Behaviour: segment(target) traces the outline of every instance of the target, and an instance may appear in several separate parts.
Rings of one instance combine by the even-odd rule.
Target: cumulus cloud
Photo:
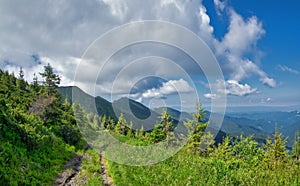
[[[170,80],[166,82],[162,83],[162,86],[158,88],[152,88],[147,90],[140,94],[141,98],[146,98],[144,99],[151,98],[163,98],[167,96],[168,95],[178,93],[178,94],[183,93],[188,93],[193,91],[193,89],[189,84],[188,82],[182,79],[178,79],[180,80]],[[136,94],[133,95],[136,96]],[[138,100],[140,99],[139,97]]]
[[[215,84],[211,85],[211,88],[217,92],[220,93],[228,95],[241,96],[245,96],[257,92],[257,88],[252,88],[250,85],[246,84],[241,84],[235,80],[229,80],[225,81],[221,80],[218,80]],[[217,97],[216,95],[215,98]]]
[[[226,61],[223,64],[224,69],[229,71],[230,80],[231,79],[239,81],[254,74],[259,76],[260,81],[264,84],[270,87],[276,87],[276,80],[270,77],[262,70],[250,59],[246,57],[248,53],[252,51],[256,52],[256,45],[258,41],[266,32],[263,28],[263,26],[256,16],[253,16],[247,19],[245,19],[231,8],[229,8],[230,23],[228,29],[228,31],[222,39],[221,41],[216,41],[215,46],[216,54],[221,60]]]
[[[278,65],[278,67],[281,71],[286,72],[288,72],[294,74],[299,74],[299,71],[296,70],[291,68],[284,65]]]
[[[218,98],[217,94],[216,94],[206,93],[208,94],[204,94],[204,97],[208,99],[217,99]]]
[[[245,20],[242,16],[235,12],[235,10],[231,9],[229,11],[230,20],[230,23],[228,29],[228,34],[227,32],[221,41],[219,51],[220,49],[223,54],[225,50],[226,51],[232,54],[237,56],[241,56],[252,47],[256,45],[257,41],[265,34],[265,31],[262,24],[255,15]]]
[[[86,1],[76,0],[70,1],[50,0],[42,1],[32,0],[22,1],[2,0],[0,4],[0,43],[0,68],[16,72],[22,65],[28,82],[32,80],[32,73],[42,71],[42,66],[49,62],[62,77],[62,85],[68,85],[72,84],[77,66],[85,50],[93,41],[104,33],[115,27],[128,22],[144,20],[163,20],[173,22],[184,26],[191,30],[203,39],[212,49],[218,59],[227,79],[233,80],[237,83],[227,82],[229,94],[236,95],[244,95],[253,93],[253,89],[247,84],[242,85],[237,82],[254,75],[258,76],[260,81],[270,87],[276,87],[276,80],[269,77],[253,60],[248,58],[248,54],[256,50],[256,44],[266,32],[258,18],[254,16],[244,18],[225,2],[220,0],[214,0],[217,12],[229,17],[228,30],[220,40],[214,37],[214,28],[211,24],[207,11],[201,0],[188,1],[184,0],[162,0],[158,1],[148,0],[92,0]],[[118,71],[122,64],[126,65],[127,60],[135,59],[141,54],[145,54],[150,50],[146,48],[142,50],[129,50],[120,57],[117,63],[108,67],[105,73],[106,78],[96,82],[100,93],[110,92],[112,79],[111,75]],[[179,87],[185,84],[178,79],[174,82],[167,82],[161,88],[148,89],[145,93],[144,97],[156,95],[161,96],[174,93],[175,89],[188,91],[189,87]],[[128,70],[128,74],[123,76],[123,80],[116,83],[116,93],[120,94],[134,85],[133,81],[135,73]],[[173,51],[165,54],[165,49],[155,55],[167,55],[164,57],[180,59],[178,63],[185,69],[194,69],[187,60]],[[90,81],[92,72],[87,71],[78,81],[90,94],[94,83]],[[153,65],[148,69],[159,74],[162,69],[173,70],[168,66]],[[40,64],[31,58],[32,54],[38,54],[40,58]],[[95,69],[93,64],[87,63],[87,69]],[[241,93],[232,90],[237,88]],[[153,46],[152,50],[156,50]]]

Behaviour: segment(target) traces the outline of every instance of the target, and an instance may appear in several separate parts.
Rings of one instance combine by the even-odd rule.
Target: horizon
[[[300,105],[282,105],[272,106],[264,105],[266,106],[256,105],[250,105],[252,106],[246,105],[235,105],[237,106],[231,105],[233,106],[227,106],[226,109],[225,114],[236,113],[258,113],[277,112],[289,112],[300,111]],[[169,105],[170,106],[162,106],[152,107],[143,103],[137,101],[128,97],[121,97],[115,100],[110,100],[99,95],[94,96],[89,94],[83,90],[76,86],[60,86],[60,88],[70,88],[68,87],[74,88],[74,87],[78,88],[86,94],[87,94],[95,98],[96,97],[100,97],[111,103],[112,103],[121,99],[126,98],[141,104],[153,110],[153,109],[166,108],[170,108],[176,110],[180,112],[184,112],[191,113],[195,111],[192,109],[187,110],[179,108],[178,107]],[[202,105],[203,109],[210,112],[211,110],[210,106]]]

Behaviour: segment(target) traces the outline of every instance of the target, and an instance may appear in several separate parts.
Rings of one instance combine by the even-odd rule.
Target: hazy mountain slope
[[[161,114],[163,111],[167,111],[168,113],[173,119],[180,120],[184,121],[188,119],[192,119],[192,115],[189,113],[185,112],[181,112],[175,109],[168,107],[162,107],[158,108],[155,108],[154,111],[156,111],[156,112]]]
[[[192,119],[191,114],[186,112],[181,112],[175,109],[167,107],[165,108],[157,108],[153,110],[150,109],[144,105],[128,98],[122,98],[112,103],[99,96],[95,98],[89,95],[77,87],[60,87],[59,90],[62,95],[63,99],[67,99],[71,102],[73,102],[72,98],[85,107],[83,108],[89,112],[95,111],[95,106],[99,115],[105,115],[110,117],[116,121],[122,112],[128,123],[132,121],[134,129],[140,129],[142,125],[145,131],[153,129],[154,125],[160,122],[160,116],[164,109],[167,111],[173,119],[176,126],[178,125],[180,130],[184,130],[183,123],[178,124],[179,120],[185,121],[187,119]],[[288,141],[288,146],[291,146],[295,131],[300,130],[300,113],[296,111],[290,112],[279,112],[275,112],[231,113],[224,116],[224,118],[217,141],[221,141],[221,138],[227,134],[234,137],[240,136],[241,134],[245,136],[253,135],[256,140],[263,143],[267,137],[271,137],[275,130],[282,132],[285,137],[289,136]],[[205,121],[208,121],[211,113],[206,111]]]
[[[150,109],[144,105],[140,103],[130,99],[126,98],[121,98],[121,99],[114,101],[112,104],[115,110],[116,114],[116,115],[120,115],[122,113],[128,122],[132,121],[134,129],[140,129],[142,125],[143,126],[145,131],[153,129],[155,124],[156,124],[160,121],[159,116],[160,118],[160,114]]]
[[[112,104],[108,101],[103,98],[98,96],[95,98],[92,96],[84,92],[84,91],[77,87],[71,86],[67,87],[59,87],[58,89],[63,99],[67,99],[70,103],[76,102],[82,106],[86,112],[92,112],[94,113],[96,109],[98,115],[102,116],[103,115],[109,116],[112,119],[117,120],[117,118],[114,113],[113,110]]]

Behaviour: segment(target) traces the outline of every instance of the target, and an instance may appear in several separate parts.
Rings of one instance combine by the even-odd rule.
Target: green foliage
[[[193,120],[189,120],[185,122],[184,123],[188,131],[189,139],[188,138],[189,143],[188,144],[192,151],[200,151],[201,139],[203,135],[203,133],[208,125],[208,123],[204,123],[204,118],[205,114],[203,109],[201,106],[201,104],[197,104],[196,108],[196,112],[192,114]],[[210,144],[206,144],[206,146],[214,143],[215,142],[211,141]],[[206,135],[206,139],[208,139],[207,137]]]
[[[99,186],[104,185],[102,179],[101,175],[102,173],[101,162],[100,153],[94,150],[90,149],[86,151],[85,158],[83,161],[81,165],[81,169],[77,179],[75,179],[75,183],[79,185],[96,186],[96,185]]]
[[[34,72],[34,74],[33,81],[31,85],[32,89],[36,92],[38,92],[40,87],[38,83],[38,78]]]
[[[65,162],[75,153],[76,147],[82,148],[82,140],[74,118],[74,114],[71,105],[62,102],[59,94],[54,94],[55,90],[53,88],[53,94],[46,94],[38,90],[45,87],[38,85],[34,88],[28,85],[24,80],[24,74],[21,68],[18,79],[12,74],[0,70],[0,185],[51,185],[51,184]]]
[[[248,163],[252,163],[250,164],[256,165],[262,160],[264,153],[264,151],[258,146],[258,142],[254,141],[253,136],[251,136],[244,138],[242,135],[240,138],[235,140],[233,143],[233,147],[232,152],[233,150],[233,155],[237,158],[247,162]]]
[[[292,156],[297,159],[300,160],[300,131],[296,132],[294,144],[292,151]]]
[[[19,77],[16,82],[17,83],[17,87],[22,90],[25,90],[26,86],[26,84],[24,78],[24,72],[22,68],[23,67],[20,67],[19,76]]]
[[[121,114],[116,125],[114,129],[115,131],[116,132],[120,134],[125,135],[127,130],[126,127],[127,123],[122,113]]]
[[[279,133],[275,133],[274,135],[274,139],[272,142],[269,138],[266,142],[265,149],[265,161],[276,164],[280,162],[283,162],[287,160],[288,156],[288,152],[285,146],[286,142],[286,139],[283,139],[281,134]]]
[[[234,154],[233,148],[231,144],[231,138],[228,137],[228,136],[224,138],[222,144],[221,142],[213,153],[213,157],[215,157],[220,158],[220,159],[225,161],[230,160],[231,160]]]
[[[260,164],[255,164],[249,163],[238,158],[233,158],[229,160],[225,161],[217,157],[207,157],[199,156],[199,154],[189,153],[187,149],[183,149],[172,157],[164,161],[153,165],[138,167],[134,166],[122,165],[109,161],[108,165],[108,169],[113,181],[117,185],[195,185],[289,185],[300,185],[300,174],[299,166],[292,162],[287,162],[286,166],[273,170],[269,170],[266,164],[260,162]]]
[[[48,63],[48,65],[46,66],[44,66],[44,72],[39,74],[44,78],[43,84],[45,87],[47,94],[49,95],[57,91],[57,88],[60,83],[60,77],[58,75],[54,73],[53,67]]]
[[[169,137],[171,136],[173,131],[175,128],[173,124],[173,121],[170,115],[165,111],[164,110],[162,114],[160,117],[161,121],[160,124],[156,125],[149,135],[149,140],[153,143],[157,143],[164,140],[169,136]]]
[[[173,132],[175,128],[172,118],[167,112],[163,112],[160,123],[150,131],[145,131],[143,126],[138,130],[134,131],[132,122],[128,127],[124,115],[120,116],[117,122],[105,115],[100,117],[93,113],[87,114],[79,104],[70,105],[66,98],[64,102],[55,89],[59,83],[59,76],[53,73],[53,68],[49,64],[45,69],[44,76],[45,80],[43,85],[38,85],[37,79],[30,87],[24,80],[21,71],[18,78],[7,72],[0,71],[0,185],[51,185],[64,164],[77,152],[82,150],[86,144],[81,134],[86,134],[86,139],[91,140],[96,138],[99,130],[110,131],[119,141],[135,145],[150,145],[165,140],[171,141],[175,138]],[[204,111],[199,104],[192,120],[186,122],[185,126],[189,133],[188,144],[174,156],[164,161],[151,166],[138,167],[121,165],[108,161],[108,171],[116,185],[300,185],[299,150],[299,141],[296,137],[293,155],[297,159],[292,159],[285,147],[286,140],[282,138],[281,134],[275,133],[273,140],[268,140],[264,148],[258,146],[257,142],[252,137],[233,139],[227,137],[215,148],[213,137],[210,133],[203,134],[208,124],[204,122]],[[87,153],[87,158],[83,161],[79,177],[85,179],[84,185],[103,185],[101,178],[100,154],[90,149]],[[22,81],[25,86],[20,85]]]

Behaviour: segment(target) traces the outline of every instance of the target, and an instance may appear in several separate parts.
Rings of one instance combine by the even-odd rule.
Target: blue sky
[[[146,0],[111,0],[65,1],[53,0],[45,1],[29,0],[25,2],[9,0],[2,0],[0,4],[0,68],[8,71],[17,73],[21,65],[24,69],[26,79],[30,82],[34,74],[43,70],[43,65],[50,63],[62,77],[62,85],[75,85],[79,86],[90,94],[103,96],[107,99],[117,99],[123,96],[128,96],[145,104],[153,107],[163,105],[189,110],[193,110],[195,103],[192,89],[196,87],[201,101],[205,107],[209,108],[212,101],[217,100],[222,93],[227,95],[227,107],[251,106],[258,107],[267,106],[283,109],[299,108],[300,102],[300,47],[299,2],[290,0],[261,1],[255,0],[206,0],[202,2],[198,0],[160,0],[156,1]],[[82,56],[92,43],[103,34],[121,25],[141,20],[160,20],[178,24],[190,30],[205,41],[216,57],[224,75],[224,80],[213,83],[210,88],[204,75],[190,57],[174,47],[146,42],[126,47],[112,57],[96,81],[92,79],[98,74],[91,73],[96,64],[89,64]],[[137,77],[136,72],[146,70],[159,77],[142,78],[137,82],[131,81]],[[126,71],[129,64],[138,59],[150,56],[159,56],[163,58],[147,58],[143,63],[148,65],[137,65]],[[84,64],[88,70],[81,78],[75,78],[78,70],[78,64]],[[187,76],[178,74],[178,65],[189,75]],[[115,83],[114,79],[120,72],[124,72],[123,76]],[[186,96],[184,107],[179,99],[181,95]],[[177,65],[171,65],[162,57],[171,60]],[[174,34],[180,39],[180,35],[173,30]],[[126,35],[122,38],[134,37]],[[112,93],[112,86],[116,87]],[[221,85],[225,86],[222,91]]]
[[[259,63],[263,70],[268,73],[271,77],[275,78],[278,84],[275,88],[270,89],[256,83],[254,78],[247,80],[247,82],[258,87],[261,93],[253,98],[243,99],[246,100],[255,100],[256,104],[260,98],[262,101],[263,105],[278,106],[299,105],[300,99],[300,87],[297,83],[300,79],[299,73],[300,69],[300,57],[299,53],[300,47],[300,39],[299,35],[300,31],[300,25],[298,24],[300,15],[299,9],[300,5],[299,1],[294,1],[290,0],[286,1],[280,0],[270,2],[270,1],[247,0],[243,1],[231,0],[226,2],[231,5],[236,11],[244,17],[256,16],[261,21],[266,32],[256,45],[262,53]],[[226,17],[221,17],[216,14],[215,7],[212,1],[203,1],[207,8],[207,11],[211,19],[211,23],[215,28],[215,32],[216,37],[221,38],[227,30],[228,20]],[[273,103],[266,103],[265,98],[271,98]]]

